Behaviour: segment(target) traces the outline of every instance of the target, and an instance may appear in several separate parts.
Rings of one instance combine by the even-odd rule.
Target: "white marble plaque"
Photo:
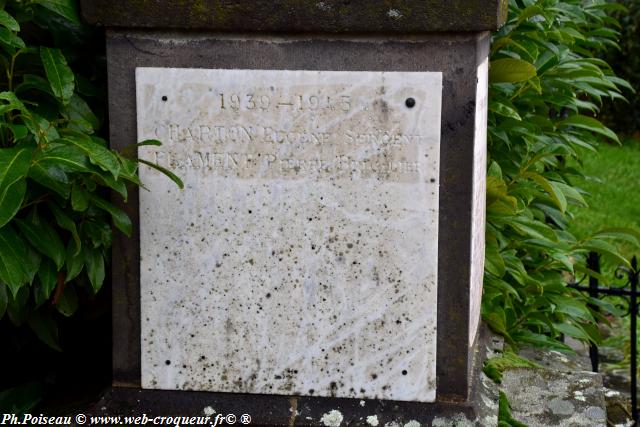
[[[164,145],[139,147],[139,156],[177,173],[186,184],[183,191],[155,170],[142,166],[139,177],[149,191],[140,190],[142,382],[144,388],[371,398],[428,402],[435,401],[438,209],[441,73],[225,70],[140,68],[136,69],[138,140],[159,139]]]

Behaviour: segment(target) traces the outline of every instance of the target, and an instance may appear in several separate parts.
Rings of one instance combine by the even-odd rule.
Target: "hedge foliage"
[[[595,55],[616,46],[618,23],[607,13],[622,9],[619,5],[600,0],[510,0],[508,23],[494,35],[491,54],[488,144],[489,148],[485,285],[482,316],[494,330],[504,335],[511,345],[530,344],[565,350],[569,349],[560,341],[563,335],[598,343],[601,339],[596,324],[598,320],[606,322],[605,313],[619,314],[616,308],[605,302],[589,298],[567,287],[568,278],[586,273],[585,258],[588,251],[595,251],[621,264],[629,264],[617,251],[614,240],[625,239],[637,243],[640,236],[635,230],[610,229],[600,231],[587,239],[579,240],[567,230],[575,206],[586,205],[585,192],[575,185],[581,157],[595,150],[602,140],[618,143],[617,135],[601,123],[597,117],[604,99],[622,99],[621,89],[630,86],[627,82],[615,76],[610,66]],[[589,307],[599,307],[601,312],[594,311]]]
[[[620,21],[620,49],[610,49],[604,57],[619,76],[630,82],[636,91],[640,90],[640,0],[618,0],[618,3],[626,7],[627,11],[618,11],[612,15]],[[628,102],[607,103],[605,107],[606,122],[619,132],[628,135],[635,135],[636,139],[640,139],[640,97],[636,93],[627,97]]]
[[[110,190],[127,199],[127,184],[140,185],[137,174],[138,162],[108,148],[107,142],[96,134],[102,123],[88,102],[101,107],[104,94],[91,83],[96,58],[83,51],[91,41],[78,16],[76,2],[68,0],[0,0],[0,66],[2,73],[0,84],[0,320],[5,316],[16,325],[28,324],[42,341],[54,348],[59,349],[56,317],[73,315],[78,306],[78,293],[92,294],[99,291],[104,282],[112,237],[112,225],[127,235],[132,234],[132,225],[127,215],[110,202]]]

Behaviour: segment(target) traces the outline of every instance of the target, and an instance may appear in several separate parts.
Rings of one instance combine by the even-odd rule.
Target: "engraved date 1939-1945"
[[[231,93],[221,93],[218,94],[219,106],[221,110],[232,110],[236,111],[245,110],[260,110],[265,111],[273,109],[280,109],[285,108],[297,111],[311,111],[326,110],[348,112],[352,109],[352,102],[351,97],[347,95],[330,96],[310,94],[295,94],[290,97],[278,99],[270,95],[249,93],[245,94]]]

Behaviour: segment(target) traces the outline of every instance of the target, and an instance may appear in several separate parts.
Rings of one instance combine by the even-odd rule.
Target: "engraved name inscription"
[[[232,142],[239,142],[252,143],[257,142],[283,144],[315,144],[340,143],[355,145],[371,144],[375,148],[383,148],[389,145],[400,145],[420,142],[424,137],[420,135],[409,135],[385,129],[375,129],[371,132],[363,133],[347,129],[343,134],[324,132],[316,132],[303,129],[291,131],[260,125],[233,125],[199,124],[192,126],[184,126],[174,123],[166,125],[158,125],[154,131],[156,138],[180,143],[197,142],[217,143]]]
[[[426,127],[418,124],[421,109],[428,101],[428,94],[424,89],[406,88],[390,93],[385,85],[305,84],[297,83],[289,86],[286,82],[256,82],[249,91],[243,83],[214,84],[183,82],[168,90],[152,83],[143,87],[143,102],[150,106],[149,118],[139,137],[161,140],[163,147],[143,148],[141,152],[145,159],[174,171],[246,179],[288,179],[321,178],[331,175],[338,179],[376,179],[384,181],[431,182],[438,172],[432,169],[436,159],[433,142],[420,130]]]
[[[362,174],[382,172],[409,173],[416,173],[420,171],[418,162],[402,161],[387,161],[366,159],[362,160],[355,159],[348,156],[340,156],[330,159],[312,159],[278,158],[275,154],[263,153],[214,152],[206,151],[180,152],[153,150],[153,159],[156,164],[171,169],[202,169],[226,171],[234,171],[245,170],[262,165],[282,172],[292,171],[297,173],[301,173],[314,171],[318,172],[331,173],[342,170],[354,171]]]

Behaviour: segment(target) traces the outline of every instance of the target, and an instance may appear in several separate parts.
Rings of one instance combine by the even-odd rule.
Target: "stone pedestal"
[[[181,191],[152,170],[141,169],[141,179],[152,191],[131,192],[128,204],[122,206],[133,218],[139,237],[113,239],[114,387],[174,390],[146,392],[150,395],[196,396],[180,390],[200,390],[201,399],[237,399],[248,407],[268,398],[291,403],[293,394],[323,409],[339,396],[357,408],[361,399],[382,399],[375,404],[381,414],[402,402],[433,416],[456,402],[472,412],[483,262],[487,87],[490,32],[504,22],[506,1],[429,1],[305,2],[227,1],[145,2],[82,0],[84,19],[106,26],[111,146],[117,150],[151,137],[164,145],[143,147],[138,155],[182,175],[187,186]]]

